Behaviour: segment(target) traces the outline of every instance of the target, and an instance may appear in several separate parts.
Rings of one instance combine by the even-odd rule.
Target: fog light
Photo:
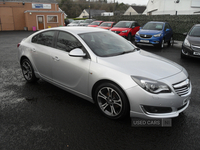
[[[147,106],[143,105],[142,108],[144,112],[149,113],[168,113],[172,112],[172,108],[170,107],[161,107]]]

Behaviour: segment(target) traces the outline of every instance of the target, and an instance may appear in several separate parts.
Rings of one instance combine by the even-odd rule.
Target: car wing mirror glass
[[[171,30],[167,29],[166,28],[166,32]]]
[[[69,52],[69,56],[76,57],[84,57],[87,55],[81,50],[83,49],[77,48],[74,49]]]

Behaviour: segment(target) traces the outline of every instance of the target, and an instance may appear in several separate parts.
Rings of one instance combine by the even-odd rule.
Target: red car
[[[130,42],[133,36],[134,37],[137,31],[139,31],[140,27],[138,23],[135,21],[121,21],[119,22],[112,28],[110,30],[129,40]]]
[[[87,26],[89,27],[96,27],[100,25],[103,21],[93,21],[92,23]]]
[[[97,27],[100,28],[101,28],[109,30],[110,29],[115,25],[115,22],[104,22],[99,26]]]

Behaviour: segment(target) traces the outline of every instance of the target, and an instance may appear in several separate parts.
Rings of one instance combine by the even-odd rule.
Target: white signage
[[[40,4],[32,3],[32,8],[37,9],[51,9],[51,4]]]

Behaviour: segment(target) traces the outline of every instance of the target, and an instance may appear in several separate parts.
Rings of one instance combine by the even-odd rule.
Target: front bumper
[[[141,38],[140,36],[136,35],[135,38],[135,43],[139,45],[157,45],[161,44],[162,41],[162,37],[156,37],[152,36],[151,38]]]
[[[200,58],[200,46],[195,46],[191,45],[190,47],[184,45],[184,44],[182,45],[182,49],[181,53],[186,56],[198,58]]]
[[[192,86],[190,81],[190,85],[187,94],[180,96],[177,93],[174,89],[172,84],[170,87],[172,91],[171,93],[167,93],[153,94],[146,91],[139,86],[136,86],[126,90],[126,93],[128,97],[130,105],[130,117],[134,117],[150,119],[157,118],[171,118],[176,117],[183,111],[188,107],[191,99]],[[181,78],[181,75],[175,75],[175,76],[167,78],[167,80],[176,81],[175,83],[178,83],[185,80],[185,79]],[[181,79],[178,82],[177,81],[177,79]]]

